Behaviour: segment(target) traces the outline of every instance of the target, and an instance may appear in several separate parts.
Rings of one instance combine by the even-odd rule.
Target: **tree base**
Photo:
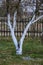
[[[22,55],[22,51],[19,49],[16,50],[16,55]]]

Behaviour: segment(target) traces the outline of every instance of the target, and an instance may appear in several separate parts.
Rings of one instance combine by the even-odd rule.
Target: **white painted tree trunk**
[[[12,39],[16,48],[16,54],[18,55],[22,55],[22,47],[25,36],[29,28],[32,24],[36,22],[43,17],[43,15],[38,17],[35,21],[35,14],[32,19],[27,25],[25,29],[19,42],[17,40],[14,32],[15,30],[16,24],[16,20],[17,10],[14,15],[14,19],[13,28],[10,21],[10,14],[8,14],[8,25],[11,33]]]

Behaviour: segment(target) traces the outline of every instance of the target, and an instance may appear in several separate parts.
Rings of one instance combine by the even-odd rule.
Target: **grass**
[[[43,65],[43,44],[41,44],[41,42],[39,38],[33,38],[35,39],[29,38],[27,39],[25,39],[23,46],[23,54],[21,56],[17,55],[16,54],[15,47],[12,41],[13,40],[0,40],[0,65]],[[22,57],[26,57],[29,56],[32,58],[34,59],[32,60],[23,60]]]

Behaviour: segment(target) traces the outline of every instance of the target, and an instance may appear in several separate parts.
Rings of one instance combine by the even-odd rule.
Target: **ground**
[[[13,43],[12,40],[0,40],[0,65],[43,65],[43,45],[40,40],[40,38],[26,38],[23,45],[23,54],[21,56],[17,55],[16,54],[15,48]],[[24,60],[23,57],[30,57],[32,59],[28,60]]]

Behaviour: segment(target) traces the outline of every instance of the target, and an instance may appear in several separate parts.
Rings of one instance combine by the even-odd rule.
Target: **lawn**
[[[23,48],[23,54],[21,56],[17,55],[16,54],[15,48],[13,43],[12,40],[0,40],[0,65],[43,65],[43,44],[42,44],[40,39],[38,38],[28,38],[27,40],[27,37],[24,41]],[[23,57],[30,57],[32,59],[28,60],[24,60]]]

